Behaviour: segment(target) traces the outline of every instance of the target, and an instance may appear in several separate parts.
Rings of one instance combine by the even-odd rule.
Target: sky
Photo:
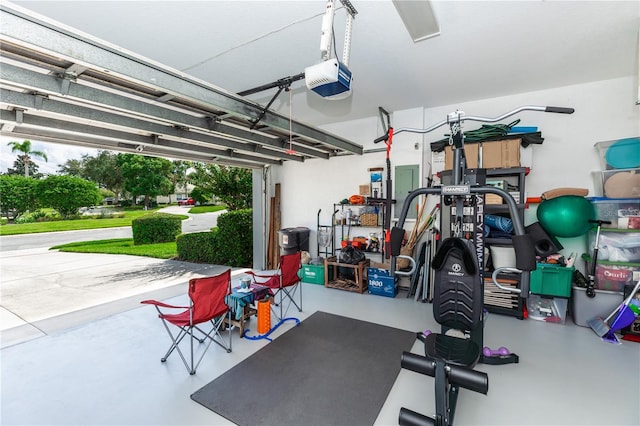
[[[97,155],[97,150],[89,148],[60,144],[41,142],[31,139],[32,145],[32,150],[42,151],[47,154],[48,160],[46,163],[41,157],[33,157],[32,159],[39,167],[38,172],[46,174],[57,174],[58,166],[65,163],[70,159],[80,159],[82,154]],[[18,154],[11,152],[11,147],[7,144],[12,141],[22,142],[25,139],[0,136],[0,170],[3,174],[10,168],[12,168]]]

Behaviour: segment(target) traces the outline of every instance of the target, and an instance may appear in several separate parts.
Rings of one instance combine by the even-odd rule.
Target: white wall
[[[517,118],[521,119],[519,126],[537,126],[545,139],[543,145],[531,145],[527,148],[522,148],[523,166],[531,167],[531,174],[527,177],[526,188],[529,196],[538,196],[544,191],[559,187],[575,187],[588,188],[591,195],[596,195],[591,172],[601,168],[594,143],[640,135],[640,108],[635,105],[635,80],[631,77],[515,95],[429,109],[425,111],[425,123],[434,123],[445,118],[447,113],[459,109],[470,115],[489,117],[496,116],[523,105],[562,106],[575,108],[575,113],[571,115],[531,112],[524,112],[504,121],[507,123]],[[467,131],[478,128],[479,124],[467,122],[464,127]],[[443,132],[433,131],[430,141],[437,140]]]
[[[629,77],[476,101],[428,109],[419,108],[393,112],[391,122],[394,128],[408,127],[423,128],[444,120],[447,113],[460,109],[469,115],[494,117],[523,105],[574,107],[576,112],[570,115],[530,112],[524,112],[505,121],[521,118],[520,126],[537,126],[545,139],[543,144],[521,149],[523,166],[532,167],[525,183],[528,197],[538,196],[546,190],[561,187],[585,187],[594,195],[593,171],[600,169],[600,163],[594,146],[596,142],[640,135],[640,108],[635,105],[637,86],[636,78]],[[282,227],[305,226],[311,229],[310,249],[312,256],[316,256],[316,236],[317,212],[321,209],[320,224],[330,224],[332,204],[359,192],[358,186],[369,182],[368,168],[385,166],[385,152],[377,152],[358,156],[335,157],[330,160],[309,160],[303,163],[287,162],[281,167],[271,168],[268,188],[273,188],[273,183],[281,182],[282,198]],[[441,139],[449,129],[442,127],[426,135],[402,133],[394,138],[391,156],[392,166],[422,163],[422,149],[429,150],[430,142]],[[326,130],[361,144],[365,149],[384,148],[383,144],[375,145],[371,142],[383,133],[379,117],[375,117],[325,126]],[[463,128],[468,131],[480,127],[479,123],[467,122]],[[568,251],[574,242],[582,247],[583,241],[562,241]],[[418,151],[414,147],[416,142],[422,146]]]

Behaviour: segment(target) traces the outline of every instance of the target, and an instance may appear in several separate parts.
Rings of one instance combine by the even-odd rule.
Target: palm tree
[[[18,157],[22,159],[24,165],[25,177],[29,177],[29,165],[31,161],[31,156],[41,157],[46,161],[48,161],[47,155],[44,152],[31,149],[31,141],[27,140],[22,141],[24,142],[19,142],[13,141],[8,143],[8,146],[11,146],[12,153],[19,152],[24,153]]]

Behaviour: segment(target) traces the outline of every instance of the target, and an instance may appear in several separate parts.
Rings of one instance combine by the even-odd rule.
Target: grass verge
[[[95,253],[112,254],[117,254],[141,256],[165,259],[170,259],[177,256],[177,252],[176,241],[172,242],[141,245],[134,245],[133,238],[125,238],[121,239],[100,240],[85,242],[78,242],[55,246],[50,248],[52,250],[59,250],[65,252]]]
[[[189,209],[189,213],[193,214],[206,213],[221,211],[226,209],[226,205],[202,205],[200,206],[194,206]]]
[[[132,219],[148,214],[152,213],[157,210],[137,210],[125,212],[125,217],[109,218],[94,218],[41,222],[18,224],[9,224],[0,226],[0,235],[16,235],[62,231],[81,230],[131,226]],[[189,217],[186,215],[179,215],[183,220]]]

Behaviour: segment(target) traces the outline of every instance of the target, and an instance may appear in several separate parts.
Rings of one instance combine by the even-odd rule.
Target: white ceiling
[[[379,105],[389,112],[423,106],[430,107],[638,74],[638,30],[640,26],[640,1],[433,1],[433,8],[441,28],[442,35],[416,43],[411,40],[390,0],[351,0],[358,13],[354,22],[350,66],[354,76],[352,97],[338,101],[328,101],[306,90],[303,81],[294,82],[292,113],[294,120],[317,125],[378,115]],[[233,92],[239,92],[303,72],[304,68],[319,62],[320,29],[326,1],[211,1],[16,1],[18,5]],[[337,55],[341,59],[345,11],[340,8],[336,13],[335,27]],[[289,116],[289,94],[283,92],[271,107],[277,112]],[[273,89],[248,97],[263,104],[267,104],[277,90]]]

